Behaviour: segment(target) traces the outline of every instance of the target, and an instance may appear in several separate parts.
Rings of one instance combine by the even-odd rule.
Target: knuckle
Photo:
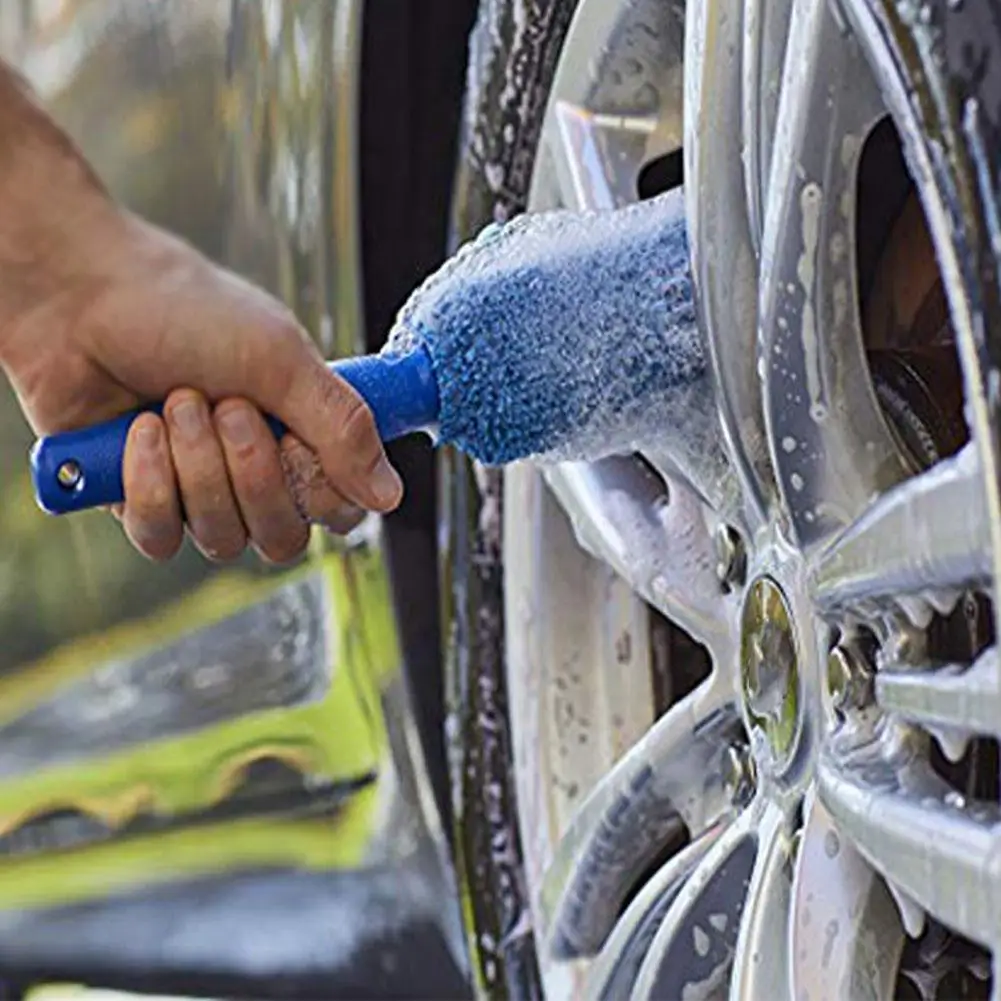
[[[219,422],[235,410],[239,410],[250,406],[248,401],[240,397],[227,397],[215,403],[213,410],[214,421]]]
[[[253,440],[249,440],[244,448],[232,448],[227,453],[226,460],[234,492],[241,508],[255,509],[272,505],[276,496],[280,496],[285,487],[285,482],[277,444],[270,438],[270,433],[263,429],[263,434],[253,436]]]
[[[211,427],[208,420],[208,410],[206,400],[198,393],[188,389],[174,392],[165,402],[163,411],[172,450],[176,452],[180,448],[196,449],[205,447],[206,443],[211,442]]]
[[[242,505],[252,509],[256,509],[273,505],[275,498],[285,491],[285,483],[278,463],[265,456],[257,455],[237,470],[233,470],[234,484],[239,498]]]
[[[222,446],[222,452],[231,475],[248,477],[260,475],[264,465],[272,462],[276,449],[274,437],[256,408],[246,400],[232,400],[218,406],[215,413],[215,424]]]
[[[197,404],[204,403],[204,396],[198,391],[191,388],[184,387],[171,391],[164,400],[163,411],[165,415],[169,415],[177,408],[186,403],[193,403]]]
[[[248,301],[257,325],[267,336],[275,338],[293,338],[300,340],[306,335],[294,312],[286,303],[255,286],[247,284],[244,289],[250,297]]]
[[[292,393],[301,374],[303,359],[310,349],[311,342],[294,315],[284,304],[269,301],[266,307],[255,315],[259,337],[243,339],[238,350],[237,366],[247,373],[253,373],[255,381],[273,398],[284,398]]]
[[[271,335],[275,340],[291,346],[303,346],[306,339],[306,335],[301,325],[293,312],[282,303],[276,301],[271,315]]]

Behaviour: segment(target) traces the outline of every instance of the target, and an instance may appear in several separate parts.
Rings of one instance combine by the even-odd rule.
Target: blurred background
[[[316,533],[307,560],[294,568],[267,568],[251,557],[219,570],[189,548],[170,565],[154,567],[132,553],[115,521],[101,512],[54,520],[40,514],[32,501],[26,458],[32,437],[5,385],[0,388],[0,975],[11,998],[41,983],[94,983],[137,990],[233,996],[460,997],[467,993],[464,951],[448,851],[437,595],[393,604],[393,586],[413,568],[434,577],[434,481],[426,445],[405,442],[395,456],[408,478],[411,496],[386,535],[370,522],[342,541]],[[329,357],[377,344],[404,295],[442,256],[472,4],[362,4],[356,0],[0,0],[0,54],[22,70],[119,199],[285,299]],[[50,986],[32,998],[70,998],[76,989]]]

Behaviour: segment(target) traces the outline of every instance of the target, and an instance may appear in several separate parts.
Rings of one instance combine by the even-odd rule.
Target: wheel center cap
[[[780,587],[770,576],[759,576],[748,588],[742,612],[741,633],[741,691],[749,724],[765,735],[778,764],[784,763],[789,756],[797,729],[799,709],[799,669],[796,642],[788,602]]]

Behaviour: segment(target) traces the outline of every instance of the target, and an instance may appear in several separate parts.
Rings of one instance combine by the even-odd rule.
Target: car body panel
[[[213,568],[189,545],[171,565],[153,566],[134,554],[107,512],[48,519],[33,506],[25,454],[32,438],[8,389],[0,393],[0,964],[8,978],[59,977],[141,989],[222,990],[250,997],[276,991],[404,997],[414,975],[401,941],[443,957],[438,984],[461,995],[460,957],[448,878],[414,740],[378,528],[368,521],[344,541],[316,532],[305,561],[293,569],[268,568],[250,555],[231,567]],[[0,54],[19,68],[124,204],[283,298],[328,356],[352,354],[363,341],[358,228],[356,123],[362,5],[354,2],[139,3],[128,0],[81,0],[56,4],[29,1],[0,8]],[[353,936],[338,930],[350,916]]]

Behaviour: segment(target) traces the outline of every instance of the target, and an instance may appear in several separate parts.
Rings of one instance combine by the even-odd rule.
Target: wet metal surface
[[[551,938],[549,949],[561,958],[595,954],[612,930],[626,894],[635,881],[670,845],[683,843],[690,831],[699,834],[716,823],[727,810],[729,795],[722,778],[724,752],[739,730],[733,704],[718,705],[711,689],[696,691],[668,717],[661,719],[613,768],[592,796],[580,806],[546,873],[542,897]]]
[[[735,514],[687,475],[667,433],[651,480],[622,457],[603,469],[570,467],[547,476],[582,548],[618,571],[638,595],[709,646],[713,671],[695,694],[674,702],[594,780],[592,758],[575,768],[540,683],[563,676],[543,659],[573,616],[551,598],[551,581],[573,580],[581,605],[602,576],[541,531],[554,520],[535,502],[505,514],[511,689],[521,693],[512,722],[514,747],[541,775],[518,780],[519,806],[542,975],[551,997],[601,997],[611,983],[629,998],[893,997],[912,976],[904,934],[958,941],[954,956],[998,953],[997,766],[982,761],[1001,730],[997,652],[990,634],[968,643],[973,612],[992,599],[1001,553],[998,454],[999,158],[1001,9],[997,3],[854,0],[687,4],[684,33],[684,115],[662,84],[675,53],[652,42],[670,4],[584,2],[568,34],[544,128],[534,187],[538,205],[600,208],[639,198],[626,179],[640,175],[651,143],[683,118],[688,224],[700,320],[713,365],[712,398],[740,495]],[[912,281],[924,259],[918,240],[895,258],[871,231],[861,172],[875,134],[885,137],[899,130],[907,163],[896,168],[920,199],[949,310],[947,350],[927,362],[947,384],[932,392],[913,366],[914,387],[873,360],[862,258],[881,254]],[[719,733],[719,763],[691,754],[714,706],[741,705],[732,733]],[[583,730],[597,744],[619,729],[613,713],[600,714],[603,672],[582,658],[593,697],[575,693],[575,703],[600,709]],[[679,801],[689,836],[721,828],[717,841],[684,872],[670,868],[687,850],[666,818]],[[744,546],[747,575],[729,573],[730,545],[714,556],[714,539],[738,537]],[[524,473],[511,472],[507,499],[532,500]],[[658,847],[669,858],[656,873],[632,869],[624,860],[651,860]],[[617,101],[626,78],[642,114],[628,115]],[[908,387],[929,398],[931,420],[908,402]],[[637,22],[648,29],[641,45],[618,27]],[[630,719],[642,718],[643,689],[634,687]],[[983,981],[986,960],[958,960]],[[563,791],[579,782],[588,794],[573,801]],[[546,552],[518,561],[533,541]],[[687,512],[689,485],[702,503]]]

